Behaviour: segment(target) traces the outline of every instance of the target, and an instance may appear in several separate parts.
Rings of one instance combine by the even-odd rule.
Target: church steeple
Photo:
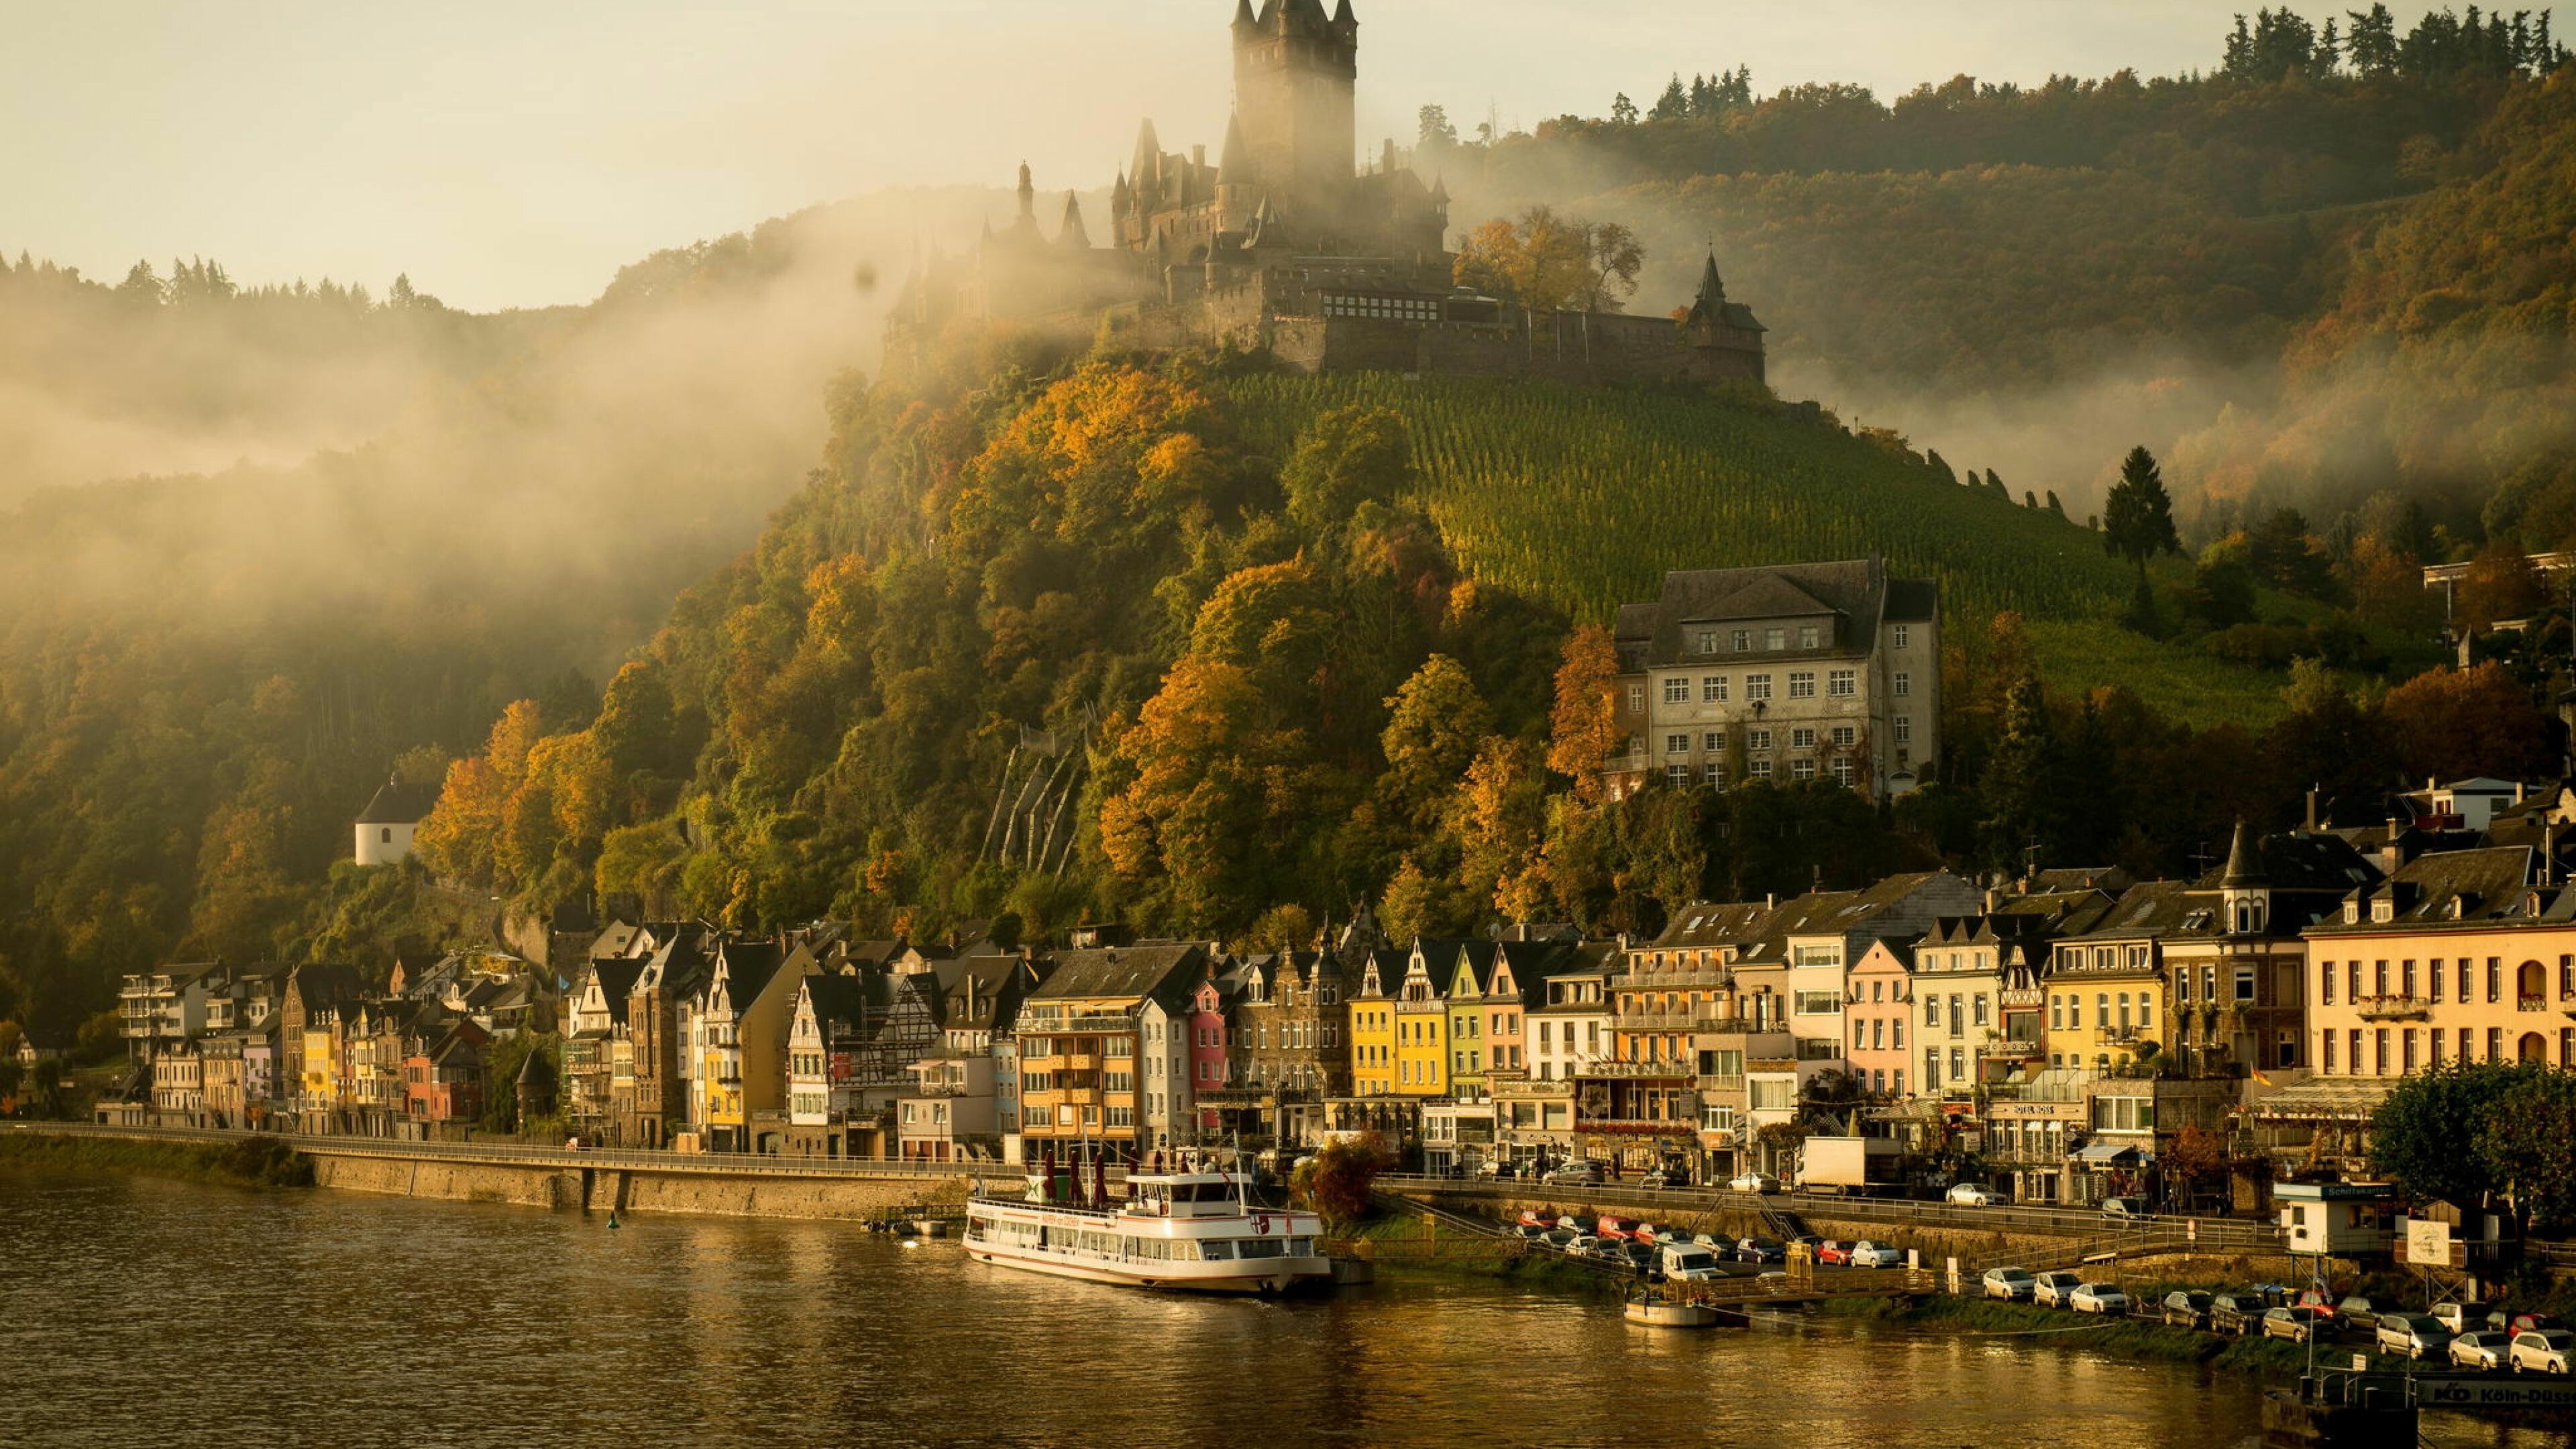
[[[1698,307],[1712,310],[1723,307],[1726,300],[1724,287],[1715,261],[1713,247],[1707,254],[1696,300]]]

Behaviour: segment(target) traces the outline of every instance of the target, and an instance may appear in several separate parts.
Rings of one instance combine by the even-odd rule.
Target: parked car
[[[1694,1243],[1686,1244],[1667,1242],[1658,1249],[1660,1270],[1669,1279],[1680,1281],[1699,1281],[1723,1277],[1724,1272],[1715,1255],[1709,1248]]]
[[[1640,1222],[1631,1225],[1626,1234],[1631,1241],[1652,1246],[1668,1240],[1670,1229],[1647,1223]]]
[[[2402,1355],[2411,1360],[2440,1357],[2453,1335],[2431,1314],[2383,1312],[2375,1319],[2374,1342],[2381,1351]]]
[[[1520,1223],[1513,1225],[1513,1231],[1516,1235],[1525,1239],[1544,1239],[1551,1230],[1541,1225],[1530,1223]]]
[[[2455,1336],[2448,1346],[2448,1360],[2454,1368],[2489,1371],[2504,1367],[2513,1335],[2498,1329],[2470,1329]]]
[[[1577,1234],[1562,1245],[1564,1252],[1570,1256],[1589,1256],[1602,1240],[1592,1234]]]
[[[2263,1337],[2284,1339],[2304,1344],[2315,1334],[2321,1321],[2316,1310],[2310,1307],[2285,1305],[2267,1310],[2261,1322]]]
[[[1597,1165],[1589,1161],[1564,1164],[1548,1172],[1545,1179],[1549,1185],[1566,1186],[1598,1186],[1602,1180],[1600,1170]]]
[[[1756,1263],[1785,1261],[1786,1254],[1785,1247],[1779,1240],[1757,1236],[1741,1238],[1737,1244],[1736,1255],[1739,1260]]]
[[[2469,1330],[2474,1326],[2484,1326],[2490,1310],[2485,1305],[2460,1303],[2453,1301],[2441,1301],[2431,1305],[2429,1313],[2442,1323],[2446,1330],[2456,1336]]]
[[[1729,1188],[1734,1191],[1761,1194],[1772,1194],[1780,1191],[1780,1183],[1776,1177],[1758,1172],[1748,1172],[1732,1178],[1729,1183]]]
[[[1864,1240],[1851,1245],[1846,1261],[1855,1268],[1890,1268],[1902,1266],[1905,1260],[1902,1252],[1889,1245]]]
[[[2336,1304],[2334,1316],[2339,1322],[2358,1329],[2374,1329],[2381,1315],[2396,1312],[2395,1305],[2385,1299],[2375,1299],[2366,1295],[2355,1294],[2344,1297]]]
[[[2081,1275],[2071,1271],[2053,1270],[2036,1275],[2031,1294],[2033,1302],[2038,1305],[2059,1308],[2069,1307],[2072,1293],[2084,1283]]]
[[[1597,1237],[1585,1256],[1598,1261],[1624,1266],[1629,1264],[1628,1245],[1623,1241]]]
[[[1557,1227],[1560,1220],[1557,1214],[1549,1211],[1536,1209],[1523,1209],[1517,1220],[1524,1225],[1535,1225],[1545,1229]]]
[[[1653,1245],[1633,1240],[1617,1245],[1627,1265],[1642,1274],[1657,1271],[1660,1263],[1658,1251]]]
[[[1649,1171],[1643,1180],[1642,1186],[1651,1189],[1680,1188],[1690,1186],[1688,1173],[1677,1169],[1658,1168]]]
[[[2208,1327],[2216,1332],[2244,1336],[2255,1331],[2272,1306],[2261,1293],[2250,1291],[2231,1291],[2218,1294],[2212,1299],[2208,1309]]]
[[[2113,1316],[2126,1315],[2130,1303],[2123,1291],[2113,1283],[2082,1283],[2069,1297],[2069,1305],[2074,1312]]]
[[[1984,1296],[1990,1299],[2025,1300],[2032,1298],[2035,1282],[2032,1274],[2026,1269],[2015,1267],[2000,1267],[1987,1270],[1982,1276]]]
[[[1945,1201],[1951,1205],[1982,1208],[1993,1205],[1996,1199],[1991,1189],[1981,1184],[1961,1183],[1951,1187],[1945,1195]]]
[[[1814,1261],[1813,1256],[1823,1245],[1824,1240],[1812,1234],[1801,1234],[1788,1237],[1784,1243],[1784,1248],[1792,1246],[1803,1246],[1810,1255],[1810,1260]]]
[[[2145,1220],[2149,1215],[2143,1199],[2131,1197],[2112,1197],[2104,1200],[2101,1206],[2101,1216],[2107,1220],[2124,1222]]]
[[[1635,1224],[1631,1222],[1612,1215],[1602,1215],[1596,1219],[1594,1230],[1596,1235],[1605,1239],[1622,1240],[1628,1237]]]
[[[2313,1289],[2302,1291],[2288,1306],[2304,1307],[2312,1310],[2314,1317],[2323,1322],[2330,1322],[2336,1317],[2338,1300],[2330,1294]]]
[[[2514,1334],[2537,1329],[2557,1328],[2564,1326],[2555,1316],[2536,1312],[2511,1312],[2499,1310],[2488,1314],[2487,1325]]]
[[[1547,1230],[1542,1236],[1542,1240],[1551,1246],[1560,1249],[1567,1249],[1580,1236],[1573,1230],[1566,1227]]]
[[[2161,1321],[2167,1325],[2193,1328],[2210,1327],[2210,1316],[2215,1300],[2212,1294],[2196,1290],[2178,1290],[2167,1295],[2161,1306]]]
[[[2576,1356],[2576,1332],[2555,1328],[2523,1330],[2512,1337],[2508,1355],[2508,1367],[2515,1372],[2531,1371],[2564,1375],[2570,1372],[2572,1356]]]

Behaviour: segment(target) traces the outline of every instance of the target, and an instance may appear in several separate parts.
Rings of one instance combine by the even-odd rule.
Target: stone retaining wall
[[[865,1221],[920,1207],[946,1217],[961,1208],[968,1188],[965,1178],[865,1177],[730,1173],[718,1168],[580,1168],[453,1161],[400,1155],[377,1156],[337,1151],[311,1153],[318,1187],[453,1201],[492,1202],[557,1209]]]

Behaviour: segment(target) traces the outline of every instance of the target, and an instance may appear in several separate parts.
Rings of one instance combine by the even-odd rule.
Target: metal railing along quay
[[[1766,1194],[1702,1188],[1652,1188],[1615,1181],[1583,1187],[1469,1179],[1419,1174],[1384,1174],[1376,1181],[1387,1189],[1494,1198],[1533,1195],[1581,1195],[1682,1212],[1730,1209],[1765,1215],[1791,1213],[1910,1226],[2012,1232],[2083,1239],[2105,1237],[2106,1221],[2097,1210],[2006,1204],[1981,1208],[1877,1195],[1800,1193]],[[2273,1223],[2224,1218],[2160,1216],[2142,1221],[2137,1238],[2230,1251],[2277,1249],[2280,1245],[2278,1228]]]
[[[27,1134],[217,1143],[264,1137],[281,1141],[308,1155],[368,1156],[551,1167],[788,1177],[952,1179],[977,1176],[1017,1178],[1024,1169],[1004,1163],[929,1163],[865,1159],[790,1158],[738,1153],[688,1153],[643,1149],[576,1149],[515,1144],[433,1142],[344,1134],[314,1134],[223,1129],[126,1126],[89,1123],[26,1122],[0,1124],[0,1129]],[[1108,1176],[1123,1181],[1125,1168],[1112,1166]]]

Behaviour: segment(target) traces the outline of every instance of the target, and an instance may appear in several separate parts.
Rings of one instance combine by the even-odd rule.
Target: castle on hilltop
[[[1236,102],[1218,158],[1164,151],[1149,118],[1111,192],[1106,244],[1095,245],[1075,193],[1069,191],[1053,236],[1042,230],[1029,168],[1019,169],[1017,218],[958,257],[933,256],[917,267],[887,327],[887,366],[903,371],[953,325],[1003,323],[1151,348],[1225,345],[1268,352],[1301,371],[1365,369],[1472,375],[1763,380],[1763,328],[1744,304],[1728,300],[1712,254],[1690,307],[1673,317],[1603,312],[1535,311],[1454,284],[1447,189],[1404,165],[1391,141],[1373,165],[1354,169],[1358,23],[1347,0],[1329,17],[1321,0],[1237,0],[1232,29]]]

